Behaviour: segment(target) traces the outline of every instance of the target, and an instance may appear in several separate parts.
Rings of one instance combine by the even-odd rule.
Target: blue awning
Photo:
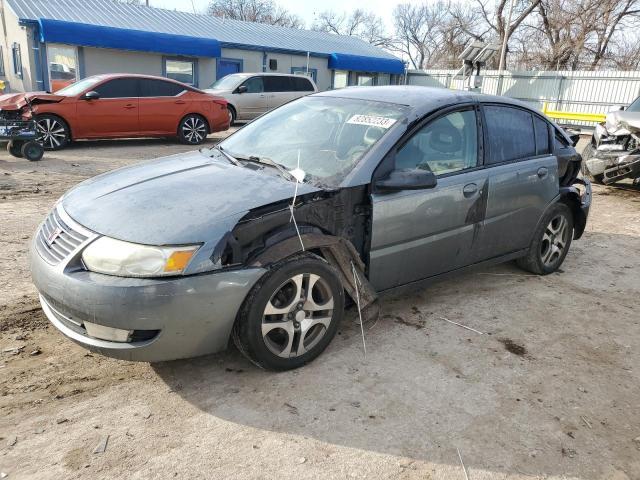
[[[362,56],[338,53],[333,53],[329,56],[328,65],[329,69],[343,70],[400,74],[404,74],[405,70],[404,63],[398,59]]]
[[[221,57],[220,43],[214,39],[120,28],[72,22],[47,19],[39,19],[41,41],[60,43],[82,46],[149,52],[177,55],[205,57]]]

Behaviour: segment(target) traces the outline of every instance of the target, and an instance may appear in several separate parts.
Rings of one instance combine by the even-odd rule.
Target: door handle
[[[466,185],[463,187],[463,193],[466,198],[468,198],[472,196],[478,191],[478,187],[475,183],[471,183]]]
[[[537,176],[540,178],[542,178],[546,177],[548,173],[548,169],[545,167],[540,167],[537,172]]]
[[[259,96],[260,98],[264,98],[266,96],[264,94],[260,94]]]
[[[185,104],[186,102],[182,100],[177,100],[176,99],[175,104]]]
[[[126,109],[131,109],[136,108],[136,105],[132,104],[128,104],[123,107]]]

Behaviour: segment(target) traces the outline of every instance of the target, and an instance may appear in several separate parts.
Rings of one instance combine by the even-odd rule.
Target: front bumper
[[[630,154],[627,152],[606,152],[596,151],[594,157],[587,160],[586,165],[591,175],[602,175],[602,183],[607,184],[616,182],[625,178],[629,178],[634,179],[640,177],[640,155],[636,154]]]
[[[124,278],[94,273],[74,266],[81,251],[92,239],[80,245],[59,264],[53,265],[40,254],[36,236],[30,248],[30,264],[33,281],[40,294],[43,310],[52,324],[66,336],[87,349],[112,357],[126,360],[154,362],[191,357],[218,352],[226,348],[236,315],[250,289],[265,272],[263,268],[256,268],[160,279]],[[102,332],[111,330],[115,332],[130,331],[117,341],[91,336],[88,332]]]

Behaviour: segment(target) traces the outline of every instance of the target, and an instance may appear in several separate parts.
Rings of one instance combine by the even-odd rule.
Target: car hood
[[[65,97],[61,95],[57,95],[44,92],[32,92],[30,93],[13,93],[0,95],[0,110],[18,110],[25,106],[29,101],[33,104],[42,103],[56,103],[62,101]]]
[[[264,171],[232,165],[215,153],[212,157],[197,151],[163,158],[121,169],[89,179],[68,192],[62,199],[63,208],[77,222],[95,232],[125,241],[155,245],[186,244],[216,241],[233,228],[239,219],[251,209],[293,197],[295,184],[274,173],[275,169],[267,166]],[[306,184],[299,184],[298,195],[318,191],[316,187]]]
[[[631,132],[640,132],[640,112],[616,111],[607,115],[606,120],[606,128],[609,133],[615,135],[627,135]]]

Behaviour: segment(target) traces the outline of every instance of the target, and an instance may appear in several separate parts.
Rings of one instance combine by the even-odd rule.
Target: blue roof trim
[[[328,65],[330,69],[372,72],[386,73],[393,74],[404,74],[405,70],[405,65],[401,60],[397,59],[374,57],[337,53],[333,53],[329,56]]]
[[[38,23],[40,28],[40,38],[42,42],[52,42],[83,46],[151,52],[178,55],[202,57],[221,57],[221,43],[214,39],[203,38],[180,35],[95,25],[57,20],[45,19],[41,18]]]

